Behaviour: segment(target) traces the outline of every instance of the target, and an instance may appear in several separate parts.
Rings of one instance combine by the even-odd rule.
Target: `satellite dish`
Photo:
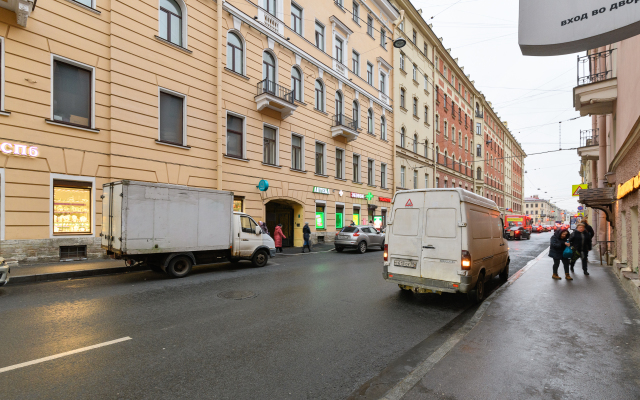
[[[393,46],[396,48],[400,48],[404,47],[407,43],[407,42],[404,38],[400,38],[395,40],[394,39]]]

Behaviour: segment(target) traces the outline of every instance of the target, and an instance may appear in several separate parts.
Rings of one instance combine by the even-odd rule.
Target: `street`
[[[349,397],[404,353],[412,349],[440,330],[439,335],[448,334],[445,326],[472,306],[463,295],[406,294],[381,278],[382,251],[370,249],[364,256],[348,251],[341,254],[331,251],[300,255],[277,255],[265,268],[257,269],[245,262],[236,267],[227,263],[196,268],[188,278],[175,280],[151,271],[75,280],[1,287],[0,369],[22,363],[127,337],[132,339],[0,373],[3,398],[19,399],[58,398],[200,398],[243,399],[308,398],[333,399]],[[512,275],[547,247],[550,233],[532,235],[531,241],[510,241]],[[243,299],[226,299],[225,295],[247,297]],[[499,286],[497,279],[489,288]]]

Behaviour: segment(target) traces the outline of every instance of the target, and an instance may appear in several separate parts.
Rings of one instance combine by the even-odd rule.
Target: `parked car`
[[[520,240],[525,239],[529,240],[531,236],[531,232],[522,227],[513,227],[509,229],[509,234],[507,238],[509,240]]]
[[[335,248],[337,252],[341,252],[346,248],[355,249],[362,254],[366,252],[369,247],[378,247],[383,250],[385,243],[385,234],[378,231],[372,226],[357,225],[353,226],[344,227],[340,232],[336,233],[335,244]]]
[[[503,223],[496,203],[474,193],[458,188],[406,190],[396,193],[387,232],[387,244],[385,248],[383,278],[398,285],[402,290],[424,293],[434,292],[465,293],[474,301],[481,301],[485,295],[485,282],[496,276],[505,281],[508,277],[510,262],[507,243],[503,237]]]
[[[7,265],[2,257],[0,257],[0,287],[1,287],[8,283],[9,279],[10,267],[8,266]]]
[[[532,226],[532,233],[540,233],[544,232],[544,230],[543,226],[539,225],[536,225]]]

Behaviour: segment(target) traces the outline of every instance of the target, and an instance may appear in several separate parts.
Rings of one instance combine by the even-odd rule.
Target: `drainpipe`
[[[222,141],[223,136],[222,132],[223,120],[222,91],[222,72],[223,68],[222,63],[222,45],[223,41],[222,30],[222,5],[225,0],[217,0],[216,4],[217,20],[217,49],[216,72],[216,134],[217,156],[216,171],[217,169],[217,189],[222,191],[223,171],[223,150]]]

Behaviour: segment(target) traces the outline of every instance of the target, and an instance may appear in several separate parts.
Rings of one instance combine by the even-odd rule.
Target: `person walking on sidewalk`
[[[282,240],[287,238],[286,237],[282,231],[282,224],[279,224],[275,227],[274,232],[274,243],[275,241],[276,252],[280,252],[281,253],[283,252],[282,247]]]
[[[566,248],[570,246],[568,242],[569,234],[568,230],[564,229],[558,229],[551,238],[550,243],[549,257],[550,257],[554,260],[553,267],[553,272],[552,279],[562,279],[558,274],[559,263],[562,262],[565,273],[565,279],[569,280],[573,280],[569,273],[569,259],[564,257],[563,254]]]
[[[310,236],[311,232],[307,221],[305,224],[303,228],[303,233],[304,243],[302,253],[304,253],[305,248],[308,248],[310,253],[311,252],[310,241]]]
[[[588,268],[588,253],[592,248],[591,240],[592,238],[590,234],[583,223],[579,223],[576,228],[571,234],[569,240],[571,247],[580,254],[580,258],[582,261],[582,267],[585,275],[589,275]],[[571,265],[571,271],[573,272],[576,259]]]
[[[585,218],[580,222],[585,225],[585,229],[590,235],[592,239],[595,235],[595,233],[593,228],[590,224],[589,226],[588,220],[589,219]]]

